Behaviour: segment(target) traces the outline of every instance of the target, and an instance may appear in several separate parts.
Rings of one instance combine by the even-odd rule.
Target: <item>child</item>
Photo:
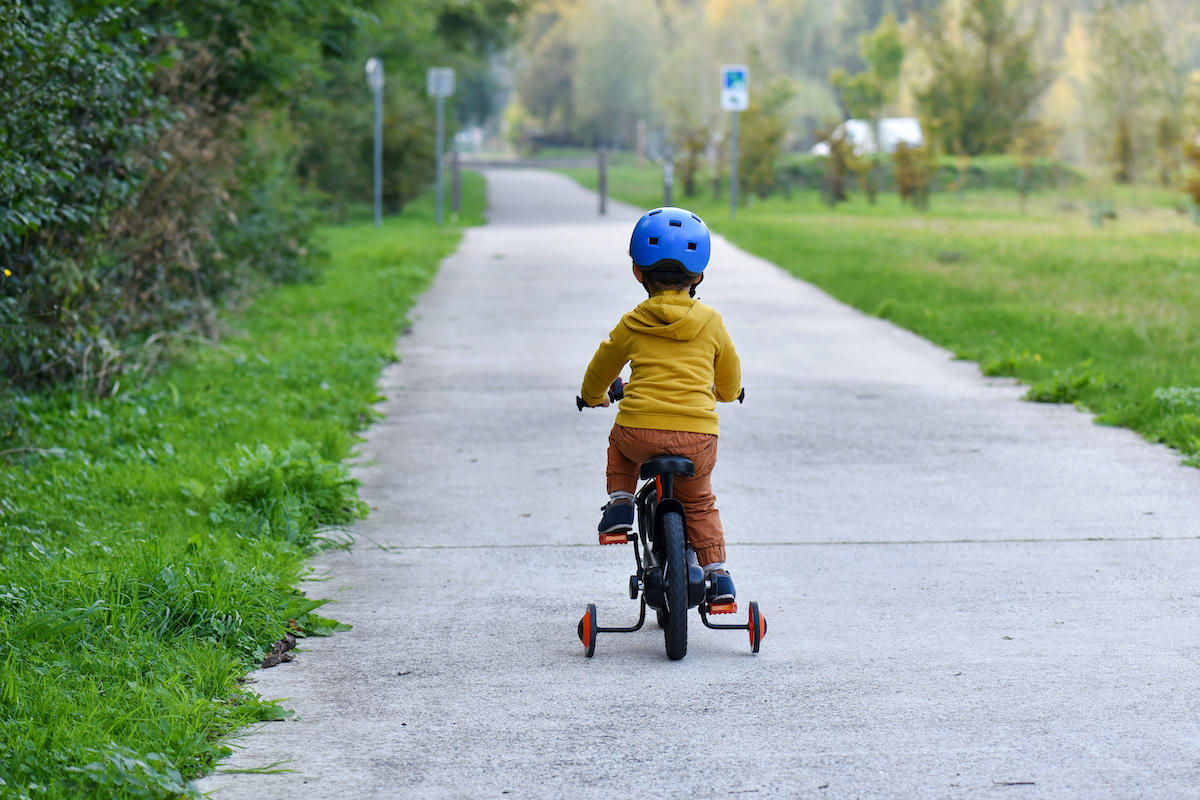
[[[715,402],[729,402],[742,398],[740,360],[718,312],[694,299],[710,255],[710,235],[702,219],[683,209],[665,206],[645,214],[635,226],[630,245],[633,273],[650,297],[624,316],[593,356],[583,380],[581,396],[589,406],[608,406],[607,389],[628,362],[633,371],[609,438],[607,477],[609,496],[599,527],[600,534],[631,530],[634,519],[633,501],[641,463],[659,455],[679,455],[694,461],[694,478],[675,477],[675,495],[685,507],[689,542],[711,583],[710,603],[730,603],[736,591],[725,565],[724,536],[710,481],[717,454],[718,424]]]

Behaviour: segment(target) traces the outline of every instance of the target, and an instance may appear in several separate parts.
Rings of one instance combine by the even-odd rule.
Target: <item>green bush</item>
[[[79,377],[90,391],[107,392],[121,371],[140,361],[142,343],[159,332],[182,330],[212,336],[214,312],[223,297],[264,280],[294,279],[306,275],[307,232],[313,221],[300,204],[286,136],[263,142],[262,131],[287,120],[255,98],[279,89],[260,68],[262,55],[279,55],[280,44],[260,50],[242,38],[248,28],[304,19],[322,4],[244,7],[215,28],[206,12],[233,10],[235,4],[210,1],[170,7],[149,1],[129,7],[59,0],[30,5],[18,0],[0,12],[0,107],[7,109],[0,139],[0,369],[16,388],[29,389]],[[189,24],[204,38],[189,38]]]
[[[423,93],[424,68],[430,63],[452,64],[467,78],[487,64],[489,48],[503,43],[520,5],[510,0],[481,3],[377,3],[372,0],[283,0],[279,2],[118,0],[4,0],[0,5],[0,311],[0,392],[46,388],[74,380],[80,389],[98,395],[113,391],[124,373],[146,371],[159,357],[163,337],[218,337],[217,311],[245,300],[267,282],[303,280],[315,273],[310,238],[318,198],[340,208],[371,199],[371,103],[361,75],[366,55],[380,55],[388,65],[385,202],[397,213],[425,188],[434,173],[432,103]]]

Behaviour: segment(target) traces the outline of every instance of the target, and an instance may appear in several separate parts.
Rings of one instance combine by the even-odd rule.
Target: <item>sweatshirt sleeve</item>
[[[730,336],[724,326],[723,320],[719,320],[718,339],[718,346],[714,361],[714,387],[716,398],[719,402],[731,402],[737,399],[742,392],[740,359]]]
[[[587,367],[580,394],[584,401],[590,406],[598,405],[604,401],[609,386],[619,375],[628,360],[627,350],[621,343],[624,324],[619,324],[601,344]]]

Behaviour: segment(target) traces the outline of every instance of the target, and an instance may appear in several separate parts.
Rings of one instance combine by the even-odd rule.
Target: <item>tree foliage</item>
[[[1100,160],[1110,165],[1114,181],[1129,184],[1144,170],[1156,166],[1160,182],[1170,185],[1178,169],[1185,128],[1188,79],[1192,66],[1186,48],[1172,36],[1172,28],[1179,24],[1176,14],[1180,9],[1167,2],[1148,0],[1102,1],[1090,20],[1095,53],[1090,93],[1092,116],[1091,138]]]
[[[783,108],[794,94],[794,88],[787,80],[781,79],[770,84],[755,94],[747,110],[741,114],[739,136],[739,184],[743,191],[752,192],[764,200],[775,190],[779,159],[783,156],[786,128],[783,119]]]
[[[903,203],[911,203],[919,210],[927,210],[929,206],[929,194],[933,179],[937,171],[937,164],[928,145],[917,147],[910,147],[906,142],[899,142],[892,156],[894,164],[896,189]]]
[[[122,370],[154,360],[147,345],[179,332],[212,336],[218,305],[263,281],[301,279],[311,272],[308,242],[314,208],[300,187],[301,176],[329,197],[370,197],[370,100],[361,75],[366,55],[383,55],[389,64],[389,201],[395,211],[424,186],[433,170],[432,103],[423,97],[424,68],[436,64],[454,65],[469,76],[486,69],[488,53],[505,40],[518,5],[514,0],[134,0],[0,0],[0,269],[0,370],[7,384],[27,388],[79,377],[90,390],[109,391]]]
[[[575,23],[588,34],[579,38],[575,48],[576,68],[573,85],[575,136],[586,144],[601,144],[614,147],[627,146],[634,141],[637,121],[654,117],[652,78],[658,67],[658,38],[655,30],[656,16],[648,15],[637,25],[630,25],[622,0],[598,0],[585,6]]]
[[[841,66],[830,75],[830,82],[838,90],[840,102],[851,117],[870,120],[875,129],[876,141],[878,141],[878,124],[883,115],[884,107],[895,95],[905,55],[905,48],[895,16],[886,15],[875,30],[860,37],[860,52],[867,67],[864,71],[851,75]]]
[[[925,83],[914,95],[926,130],[947,153],[970,155],[1005,152],[1021,128],[1030,123],[1036,103],[1049,84],[1050,74],[1035,61],[1036,28],[1021,29],[1003,0],[965,0],[961,18],[945,11],[933,16],[921,33],[922,51],[929,65]]]
[[[478,121],[491,110],[489,63],[513,32],[520,4],[514,0],[375,0],[377,8],[343,49],[344,56],[326,63],[320,90],[305,99],[296,112],[305,139],[301,142],[300,171],[309,183],[326,194],[340,210],[348,203],[370,201],[372,181],[373,111],[362,68],[369,57],[379,58],[385,67],[383,196],[388,213],[398,212],[428,184],[434,173],[434,101],[425,95],[425,71],[432,66],[448,66],[457,70],[456,93],[447,103],[448,131],[454,131],[457,118]]]

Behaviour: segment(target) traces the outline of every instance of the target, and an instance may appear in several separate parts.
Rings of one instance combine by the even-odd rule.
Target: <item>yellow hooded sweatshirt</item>
[[[623,317],[591,359],[582,385],[581,396],[590,406],[602,403],[610,383],[617,378],[626,363],[632,363],[632,373],[615,422],[626,427],[719,434],[719,426],[715,403],[735,400],[741,392],[741,362],[718,311],[688,296],[687,290],[657,292]]]

